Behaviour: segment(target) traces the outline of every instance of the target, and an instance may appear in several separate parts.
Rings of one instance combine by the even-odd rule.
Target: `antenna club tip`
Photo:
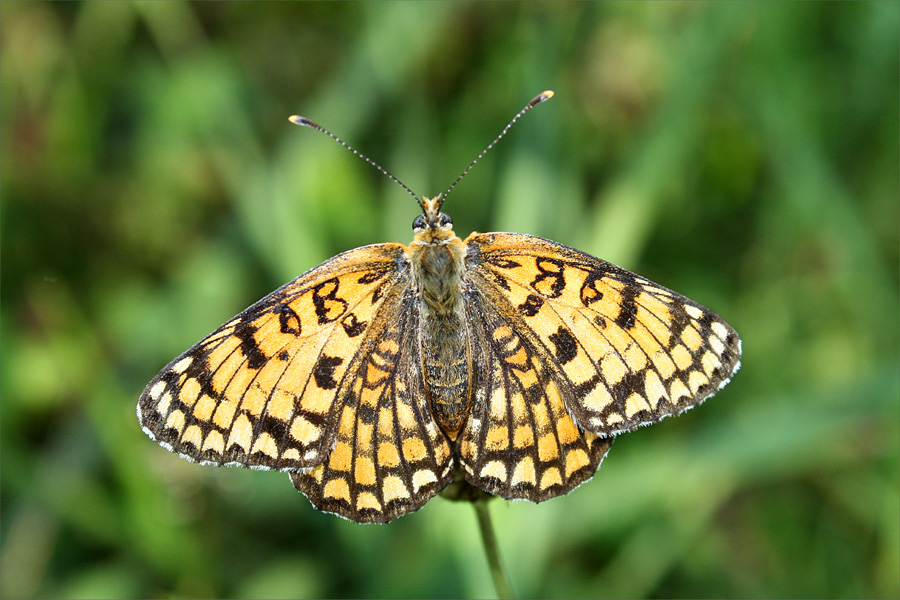
[[[531,108],[553,97],[555,93],[551,90],[545,90],[531,101],[526,108],[526,110]]]
[[[305,117],[298,115],[291,115],[288,120],[292,123],[296,125],[305,126],[315,126],[316,123]]]

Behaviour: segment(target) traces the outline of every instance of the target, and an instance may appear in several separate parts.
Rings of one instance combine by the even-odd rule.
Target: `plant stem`
[[[504,600],[514,598],[512,588],[507,575],[501,564],[497,543],[492,524],[488,504],[489,498],[478,498],[472,502],[476,513],[495,588],[499,599]]]

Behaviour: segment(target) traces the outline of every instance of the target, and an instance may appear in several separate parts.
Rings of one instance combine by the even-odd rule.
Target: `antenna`
[[[367,162],[403,188],[416,200],[422,210],[425,210],[423,202],[410,188],[389,172],[374,161],[358,151],[325,128],[305,117],[298,115],[291,115],[288,120],[293,124],[311,128],[327,135],[357,156]],[[483,156],[501,139],[505,136],[511,127],[527,112],[537,105],[553,97],[555,92],[546,90],[534,98],[520,111],[513,118],[503,129],[500,133],[466,168],[456,179],[444,193],[436,197],[439,209],[447,195]]]
[[[533,99],[518,113],[513,118],[503,129],[497,137],[476,157],[456,179],[444,193],[439,196],[440,200],[439,206],[441,205],[448,194],[471,169],[500,139],[504,137],[512,126],[527,112],[537,105],[553,97],[555,93],[550,90],[546,90]]]
[[[321,132],[327,135],[344,147],[373,166],[403,188],[411,195],[415,198],[420,207],[424,210],[424,207],[420,198],[407,186],[396,177],[371,159],[359,152],[348,144],[326,129],[315,122],[305,117],[297,115],[293,115],[289,117],[289,121],[296,125],[308,127]]]

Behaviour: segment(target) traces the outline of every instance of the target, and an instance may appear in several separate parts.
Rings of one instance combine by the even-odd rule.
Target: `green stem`
[[[499,599],[504,600],[514,598],[508,577],[501,564],[498,547],[492,524],[487,502],[490,498],[477,498],[473,503],[476,513],[495,588]]]

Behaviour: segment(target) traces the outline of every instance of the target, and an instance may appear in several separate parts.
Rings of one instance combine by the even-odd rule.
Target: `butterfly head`
[[[440,211],[443,196],[439,195],[433,198],[422,198],[421,205],[424,213],[416,217],[412,224],[416,241],[427,243],[438,243],[449,240],[454,239],[456,236],[453,230],[453,222],[449,215]]]

